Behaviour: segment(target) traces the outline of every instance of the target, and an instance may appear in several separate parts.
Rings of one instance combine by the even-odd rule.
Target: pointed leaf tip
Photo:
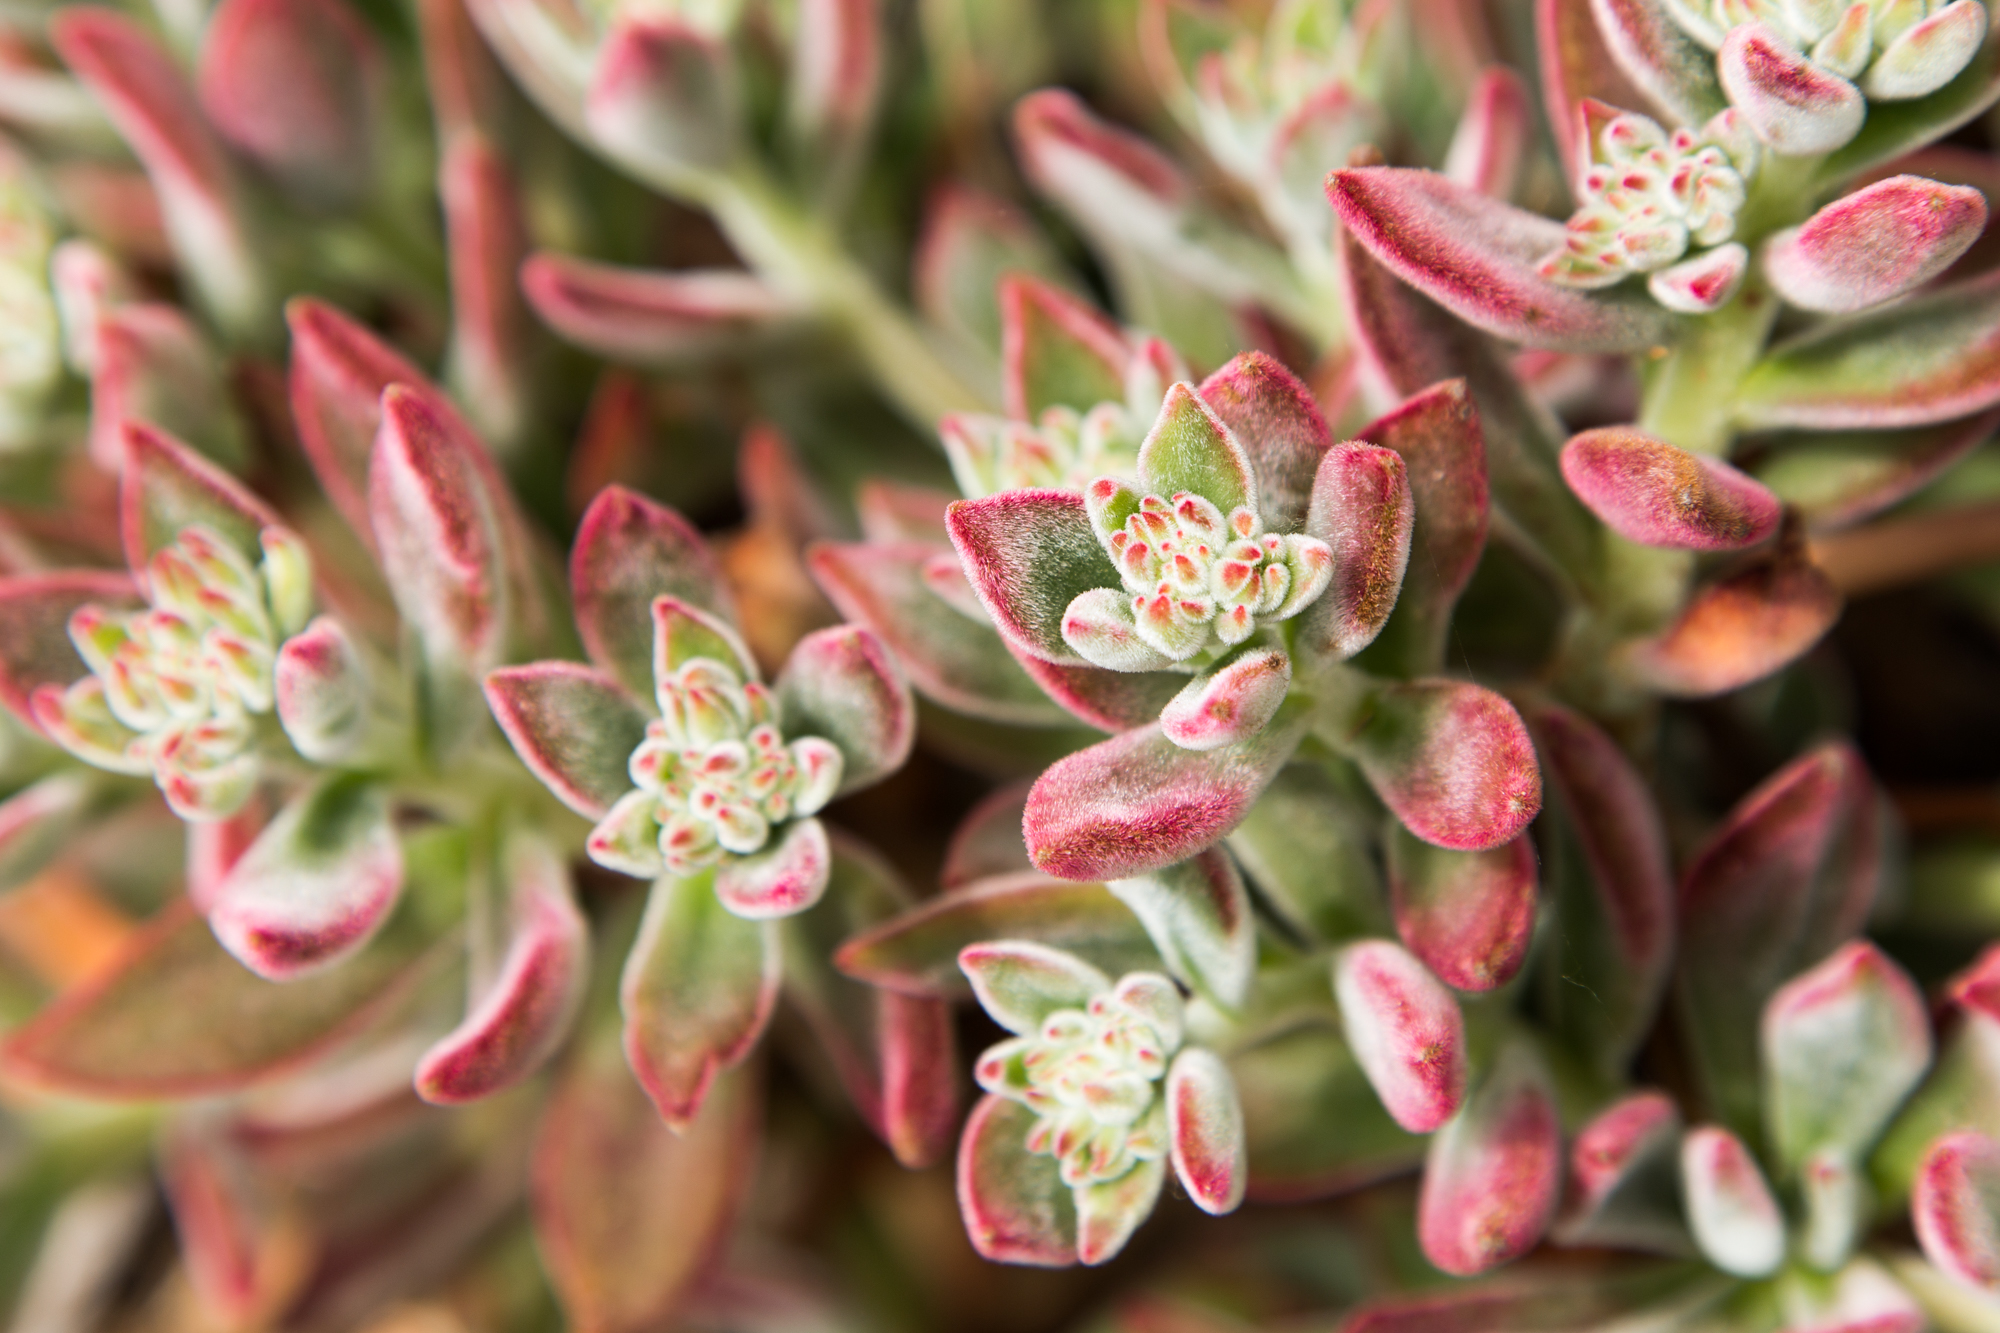
[[[1564,446],[1559,465],[1572,491],[1617,534],[1645,546],[1707,551],[1739,549],[1759,544],[1776,531],[1782,514],[1779,502],[1764,486],[1725,463],[1691,453],[1627,427],[1606,427],[1579,433]]]

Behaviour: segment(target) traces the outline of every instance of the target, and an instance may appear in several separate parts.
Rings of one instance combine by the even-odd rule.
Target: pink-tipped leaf
[[[838,747],[844,760],[839,795],[874,784],[900,768],[911,752],[916,732],[916,707],[906,678],[885,643],[869,628],[845,625],[810,633],[797,644],[775,684],[787,736],[813,735],[829,740]]]
[[[1811,649],[1837,621],[1843,600],[1830,579],[1802,552],[1783,546],[1773,554],[1696,591],[1677,619],[1658,635],[1628,645],[1622,664],[1637,679],[1653,690],[1675,697],[1707,697],[1738,689],[1780,671]]]
[[[1475,852],[1446,850],[1421,841],[1399,825],[1389,833],[1388,861],[1391,901],[1399,934],[1407,947],[1447,984],[1464,991],[1488,991],[1511,980],[1525,962],[1535,920],[1539,882],[1534,846],[1525,833],[1497,847]]]
[[[1294,641],[1304,661],[1344,661],[1374,641],[1391,618],[1407,574],[1415,514],[1408,464],[1393,450],[1366,443],[1343,443],[1328,451],[1318,468],[1305,533],[1326,543],[1333,553],[1334,572],[1328,589],[1298,617]]]
[[[348,206],[367,190],[373,175],[378,112],[384,71],[379,45],[359,15],[338,0],[226,0],[212,11],[203,36],[197,71],[197,90],[206,119],[231,145],[276,178],[295,196],[320,208]]]
[[[1455,1118],[1433,1138],[1426,1161],[1418,1208],[1418,1239],[1427,1260],[1456,1277],[1476,1275],[1520,1257],[1540,1241],[1554,1214],[1561,1182],[1562,1160],[1561,1131],[1551,1079],[1539,1056],[1523,1042],[1507,1045]]]
[[[1623,74],[1620,61],[1614,58],[1608,46],[1604,28],[1594,17],[1589,0],[1536,0],[1533,7],[1543,119],[1557,131],[1552,135],[1564,181],[1578,180],[1581,136],[1570,132],[1579,103],[1587,98],[1618,106],[1638,106],[1644,100]]]
[[[505,855],[510,891],[510,935],[496,975],[474,1001],[460,1025],[426,1051],[416,1067],[415,1087],[425,1101],[447,1105],[480,1100],[520,1083],[547,1061],[562,1043],[582,1001],[589,971],[589,927],[576,905],[567,870],[553,848],[536,837],[524,836],[510,840]]]
[[[1337,169],[1327,177],[1327,196],[1354,238],[1390,271],[1467,322],[1501,338],[1533,347],[1582,352],[1642,352],[1672,341],[1666,312],[1644,299],[1586,293],[1553,284],[1535,271],[1539,260],[1562,243],[1561,225],[1471,191],[1436,173],[1390,166]]]
[[[1186,749],[1205,751],[1250,740],[1264,729],[1284,701],[1292,675],[1290,659],[1282,650],[1270,649],[1245,654],[1211,671],[1195,676],[1160,712],[1160,728],[1170,740]]]
[[[676,511],[619,485],[600,491],[582,518],[570,558],[569,574],[579,634],[592,661],[638,697],[650,697],[655,687],[653,604],[660,596],[670,596],[729,621],[735,610],[725,586],[719,562],[695,528]]]
[[[1244,449],[1256,482],[1258,512],[1267,530],[1281,533],[1301,530],[1306,523],[1322,459],[1335,443],[1310,389],[1280,363],[1264,352],[1252,351],[1237,356],[1201,383],[1198,396]]]
[[[1434,846],[1461,851],[1480,851],[1500,846],[1518,836],[1541,808],[1541,778],[1526,728],[1512,705],[1493,692],[1467,682],[1427,679],[1378,687],[1356,731],[1344,738],[1343,750],[1357,763],[1375,791],[1408,830]]]
[[[1089,665],[1068,645],[1061,630],[1066,610],[1079,595],[1096,589],[1120,587],[1119,575],[1093,530],[1081,494],[1051,489],[1025,489],[954,503],[947,512],[947,526],[973,589],[1003,637],[1026,654],[1063,666]]]
[[[1760,139],[1778,154],[1804,156],[1828,153],[1850,142],[1860,129],[1868,109],[1861,91],[1843,77],[1812,62],[1768,25],[1752,21],[1730,29],[1716,59],[1719,80],[1731,103],[1742,111]]]
[[[352,756],[367,739],[370,723],[370,681],[353,639],[339,621],[329,616],[317,617],[280,647],[273,670],[274,709],[289,741],[301,755],[318,763],[337,763]]]
[[[799,317],[798,305],[752,274],[726,269],[663,271],[620,267],[543,251],[530,257],[520,271],[520,287],[537,316],[566,340],[602,356],[644,364],[679,362],[745,345],[759,333]]]
[[[971,945],[959,952],[958,965],[970,984],[975,998],[990,1017],[1009,1032],[1024,1034],[1037,1032],[1048,1017],[1059,1010],[1083,1010],[1094,997],[1111,991],[1113,982],[1106,974],[1075,955],[1044,944],[1023,940],[1002,940]]]
[[[1077,1262],[1078,1217],[1071,1189],[1063,1183],[1053,1157],[1029,1154],[1025,1142],[1038,1117],[1022,1104],[989,1094],[974,1107],[961,1138],[956,1173],[959,1206],[968,1236],[979,1255],[992,1261],[1043,1267],[1063,1267]]]
[[[1796,432],[1777,437],[1752,466],[1756,475],[1783,503],[1797,508],[1811,530],[1821,531],[1843,528],[1891,508],[1935,480],[2000,431],[2000,412],[1991,409],[1979,415],[1933,426],[1894,431]]]
[[[1727,1130],[1711,1124],[1690,1130],[1682,1141],[1681,1162],[1684,1202],[1689,1227],[1703,1256],[1714,1266],[1739,1277],[1762,1277],[1777,1269],[1785,1254],[1785,1235],[1783,1217],[1760,1168],[1741,1140]]]
[[[123,464],[120,474],[119,499],[121,533],[128,562],[134,570],[143,570],[155,552],[175,541],[185,527],[200,524],[219,534],[254,565],[263,558],[259,537],[264,529],[279,524],[274,512],[227,472],[166,433],[143,423],[128,422],[123,429]]]
[[[1061,878],[1082,880],[1129,877],[1160,869],[1200,852],[1231,831],[1290,756],[1304,732],[1303,720],[1281,717],[1251,741],[1199,753],[1177,746],[1156,727],[1135,729],[1063,758],[1044,772],[1031,791],[1024,813],[1024,830],[1031,857],[1041,870]]]
[[[1895,299],[1932,280],[1962,256],[1983,231],[1987,218],[1987,202],[1979,190],[1900,174],[1869,185],[1822,208],[1804,223],[1771,236],[1763,252],[1763,267],[1775,291],[1792,305],[1817,312],[1851,313]]]
[[[108,472],[117,472],[123,464],[123,437],[127,424],[143,424],[186,441],[209,459],[240,466],[245,452],[243,425],[226,379],[223,359],[195,324],[178,307],[160,302],[135,302],[101,313],[93,332],[91,397],[90,454]]]
[[[729,911],[717,897],[713,876],[705,874],[686,879],[662,878],[653,884],[636,942],[625,963],[620,989],[626,1059],[663,1119],[680,1129],[694,1121],[718,1075],[747,1057],[768,1023],[777,999],[781,958],[773,922],[747,920]]]
[[[269,980],[286,981],[334,966],[362,948],[386,920],[403,887],[404,860],[384,790],[364,778],[352,775],[326,780],[284,808],[232,868],[219,887],[208,920],[219,941],[247,967]]]
[[[1245,505],[1255,514],[1258,506],[1257,477],[1251,458],[1233,431],[1190,385],[1179,381],[1169,387],[1160,412],[1140,448],[1137,465],[1139,482],[1146,492],[1168,499],[1182,491],[1207,498],[1226,515]]]
[[[533,332],[517,278],[528,244],[520,188],[499,149],[483,134],[467,131],[448,140],[439,169],[438,194],[443,206],[452,314],[452,336],[447,352],[446,376],[466,414],[488,442],[504,450],[518,443],[527,425]]]
[[[1614,533],[1645,546],[1706,551],[1742,549],[1762,542],[1777,530],[1781,514],[1779,501],[1765,487],[1726,463],[1692,453],[1628,427],[1604,427],[1583,432],[1571,438],[1561,454],[1562,472],[1571,489]]]
[[[77,571],[0,577],[0,700],[21,720],[36,727],[31,701],[37,690],[45,686],[63,688],[89,672],[68,636],[69,620],[79,608],[93,603],[114,611],[129,609],[139,604],[139,594],[130,576],[121,571]]]
[[[1229,1213],[1242,1203],[1248,1183],[1248,1157],[1242,1108],[1228,1067],[1218,1055],[1202,1047],[1189,1047],[1176,1056],[1164,1084],[1172,1162],[1177,1179],[1197,1206],[1213,1216]]]
[[[1644,0],[1589,0],[1588,6],[1605,46],[1621,73],[1673,121],[1688,125],[1702,125],[1728,104],[1716,77],[1714,57],[1672,18],[1667,7]]]
[[[1367,940],[1340,950],[1333,959],[1333,983],[1348,1047],[1384,1107],[1400,1126],[1413,1133],[1428,1133],[1441,1127],[1456,1114],[1466,1094],[1467,1066],[1463,1018],[1457,999],[1409,952],[1387,940]]]
[[[1925,1000],[1909,976],[1869,941],[1854,941],[1778,990],[1763,1011],[1761,1029],[1766,1115],[1773,1152],[1786,1170],[1797,1170],[1814,1154],[1830,1153],[1846,1161],[1859,1160],[1930,1066],[1933,1048]]]
[[[1065,405],[1081,413],[1103,401],[1122,401],[1130,352],[1120,331],[1093,307],[1058,287],[1030,275],[1017,273],[1002,277],[998,293],[1001,339],[1003,400],[1009,418],[1035,422],[1046,408]]]
[[[809,908],[824,894],[831,875],[832,855],[825,826],[818,819],[808,818],[791,821],[764,849],[750,855],[726,857],[715,869],[714,894],[729,911],[747,920],[762,921],[793,915]]]
[[[1679,1150],[1683,1123],[1673,1100],[1658,1091],[1642,1090],[1625,1095],[1596,1114],[1576,1133],[1569,1154],[1568,1195],[1552,1235],[1564,1246],[1600,1246],[1669,1254],[1686,1253],[1689,1240],[1679,1214]]]
[[[544,662],[498,669],[487,676],[483,688],[493,716],[522,762],[565,804],[587,818],[600,819],[633,785],[626,765],[644,738],[648,715],[614,680],[593,668],[569,662]]]
[[[1924,1255],[1941,1269],[1969,1285],[1989,1291],[2000,1290],[2000,1144],[1978,1129],[1964,1129],[1941,1136],[1929,1149],[1919,1167],[1911,1199],[1911,1219]]]
[[[742,115],[733,56],[727,47],[671,13],[634,12],[620,16],[600,44],[585,100],[583,118],[597,145],[626,168],[655,183],[674,188],[728,165],[740,149]]]
[[[1503,201],[1513,195],[1532,129],[1529,95],[1522,78],[1507,66],[1492,66],[1481,73],[1468,95],[1465,109],[1454,134],[1442,169],[1458,185]]]

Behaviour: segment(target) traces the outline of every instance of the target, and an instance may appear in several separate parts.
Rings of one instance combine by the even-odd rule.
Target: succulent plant
[[[692,0],[572,7],[545,0],[220,0],[0,13],[0,1300],[20,1328],[549,1328],[959,1328],[1876,1331],[2000,1326],[2000,913],[1992,907],[2000,300],[1987,228],[2000,43],[1983,0],[1038,1]]]

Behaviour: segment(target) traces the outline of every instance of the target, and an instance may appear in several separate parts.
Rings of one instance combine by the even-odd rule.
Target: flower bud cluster
[[[974,1072],[983,1089],[1022,1103],[1039,1114],[1025,1145],[1031,1153],[1056,1157],[1064,1183],[1076,1188],[1116,1180],[1141,1162],[1164,1158],[1170,1146],[1166,1109],[1158,1087],[1183,1039],[1182,999],[1171,981],[1154,973],[1130,973],[1113,988],[1090,999],[1084,1009],[1066,1008],[1049,1013],[1035,1032],[1000,1043],[984,1053]]]
[[[1331,582],[1334,558],[1326,543],[1304,535],[1265,533],[1257,515],[1245,505],[1225,516],[1215,503],[1191,492],[1141,496],[1116,478],[1098,478],[1085,494],[1092,521],[1129,594],[1136,632],[1144,642],[1173,661],[1186,661],[1214,644],[1233,646],[1247,640],[1261,621],[1289,619],[1317,598]]]
[[[1094,476],[1133,476],[1140,445],[1159,411],[1168,382],[1185,376],[1187,370],[1173,350],[1153,338],[1136,349],[1125,371],[1124,401],[1105,400],[1083,409],[1062,403],[1045,407],[1034,422],[976,413],[949,414],[940,423],[940,433],[962,494],[970,499],[1014,489],[1043,488],[1082,491]]]
[[[769,690],[757,681],[743,681],[731,666],[697,656],[658,684],[661,717],[652,721],[627,766],[636,789],[619,800],[589,836],[588,851],[603,866],[640,876],[690,876],[730,855],[750,855],[765,848],[776,825],[819,811],[839,786],[843,770],[842,754],[832,743],[814,736],[786,743],[778,726],[776,704]]]
[[[1692,247],[1712,247],[1730,240],[1758,167],[1759,148],[1736,112],[1726,109],[1699,131],[1681,127],[1670,133],[1649,117],[1633,112],[1620,113],[1602,125],[1591,144],[1592,160],[1579,183],[1582,205],[1569,220],[1563,246],[1540,263],[1541,275],[1564,285],[1586,289],[1610,286],[1632,274],[1651,273],[1677,262]]]
[[[55,740],[89,763],[114,771],[152,775],[176,812],[189,820],[214,820],[232,816],[250,797],[259,773],[256,718],[274,708],[273,669],[279,644],[306,624],[311,602],[308,557],[295,535],[270,527],[260,536],[265,557],[258,568],[224,538],[204,525],[189,526],[150,559],[144,572],[150,609],[126,613],[88,604],[75,611],[68,634],[91,673],[63,691],[47,689],[36,697],[36,713]]]

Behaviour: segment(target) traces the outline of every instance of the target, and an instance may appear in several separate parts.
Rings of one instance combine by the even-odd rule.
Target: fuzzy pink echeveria
[[[974,1113],[960,1154],[960,1201],[975,1247],[990,1258],[1019,1262],[1100,1264],[1114,1257],[1153,1208],[1170,1161],[1183,1186],[1207,1212],[1228,1212],[1241,1200],[1245,1178],[1242,1116],[1226,1065],[1205,1049],[1184,1046],[1185,1020],[1181,995],[1168,978],[1151,972],[1131,972],[1117,981],[1070,953],[1028,941],[1002,941],[968,946],[959,961],[988,1014],[1015,1035],[981,1055],[974,1073],[988,1100],[1013,1101],[1032,1115],[1002,1120],[1010,1137],[1024,1121],[1027,1132],[1016,1143],[993,1142],[992,1111]],[[1046,1198],[1050,1175],[1068,1189],[1074,1223],[1019,1206],[1025,1193]],[[991,1160],[1011,1152],[1017,1164],[1005,1188],[992,1188]]]

